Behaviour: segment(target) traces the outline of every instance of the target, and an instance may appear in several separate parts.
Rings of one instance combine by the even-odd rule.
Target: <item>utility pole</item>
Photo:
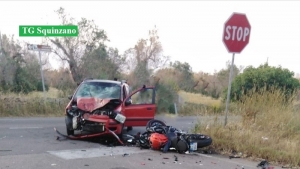
[[[46,91],[45,90],[44,77],[42,67],[41,56],[41,52],[51,52],[51,47],[49,46],[43,45],[27,44],[28,51],[29,50],[38,51],[39,53],[39,58],[40,68],[42,80],[43,91],[44,99],[45,100]]]

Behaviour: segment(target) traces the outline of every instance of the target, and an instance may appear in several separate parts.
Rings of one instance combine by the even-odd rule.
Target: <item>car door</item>
[[[155,88],[151,87],[144,87],[134,92],[126,98],[124,102],[123,103],[123,108],[124,114],[126,117],[125,126],[146,126],[147,122],[152,119],[153,119],[156,112],[155,97]]]

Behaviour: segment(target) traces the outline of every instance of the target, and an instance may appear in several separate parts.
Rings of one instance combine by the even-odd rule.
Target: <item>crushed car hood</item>
[[[91,112],[95,110],[104,106],[112,100],[113,99],[104,99],[96,98],[90,97],[92,98],[77,98],[77,107],[82,110]]]

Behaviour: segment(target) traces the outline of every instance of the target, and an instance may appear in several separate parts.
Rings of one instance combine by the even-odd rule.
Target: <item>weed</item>
[[[298,146],[300,143],[300,115],[295,107],[293,99],[287,101],[283,92],[279,90],[273,91],[264,91],[261,93],[253,93],[243,96],[243,103],[237,103],[237,113],[242,116],[242,121],[231,121],[225,126],[219,123],[211,123],[209,128],[204,129],[205,123],[201,123],[202,127],[197,127],[203,131],[196,131],[199,132],[204,132],[212,137],[214,140],[213,144],[214,148],[223,152],[242,152],[244,157],[250,157],[267,159],[267,160],[284,164],[289,164],[295,166],[299,166],[300,162],[300,147]]]

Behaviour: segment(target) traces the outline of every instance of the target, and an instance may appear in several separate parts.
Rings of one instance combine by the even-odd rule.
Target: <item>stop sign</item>
[[[251,27],[245,14],[237,13],[233,13],[229,19],[225,22],[223,34],[223,41],[229,53],[240,53],[245,47],[248,43],[250,38],[250,33]]]

